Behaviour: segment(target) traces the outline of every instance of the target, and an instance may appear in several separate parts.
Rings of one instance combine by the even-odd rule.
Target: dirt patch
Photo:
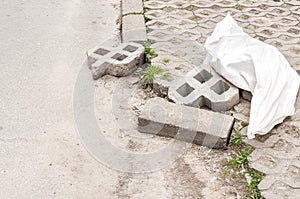
[[[205,183],[200,181],[196,176],[196,174],[190,167],[183,159],[184,158],[179,158],[172,167],[165,175],[166,178],[168,182],[167,187],[167,189],[171,189],[173,193],[173,197],[171,198],[203,198],[202,191],[202,190],[205,186]]]
[[[133,174],[127,173],[121,173],[118,177],[118,183],[114,192],[114,196],[115,194],[118,198],[127,199],[131,198],[132,194],[128,191],[129,184],[132,180],[133,176]]]

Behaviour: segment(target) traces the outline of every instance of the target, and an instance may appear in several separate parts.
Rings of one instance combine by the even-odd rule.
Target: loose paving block
[[[234,118],[231,116],[219,113],[201,109],[175,104],[167,101],[161,98],[152,98],[147,102],[138,119],[138,130],[144,133],[155,134],[161,136],[169,137],[213,148],[225,148],[229,141],[230,135],[234,122]]]
[[[116,47],[98,46],[92,49],[87,52],[88,64],[92,72],[93,78],[95,80],[107,74],[119,77],[122,76],[126,76],[132,73],[139,65],[143,64],[144,60],[144,48],[142,45],[132,42],[128,43],[124,43]]]
[[[176,63],[176,67],[181,67],[180,71],[175,69],[172,67],[168,67],[161,64],[154,64],[154,65],[159,67],[162,69],[161,72],[155,75],[155,79],[153,81],[153,88],[154,92],[161,96],[167,96],[168,94],[169,87],[173,84],[173,81],[175,81],[182,76],[182,73],[184,73],[184,63],[180,64],[181,63]]]
[[[223,79],[212,69],[203,65],[202,67],[197,67],[193,69],[185,76],[177,80],[170,86],[168,94],[169,99],[173,101],[178,104],[182,104],[195,107],[201,107],[205,105],[215,111],[223,111],[231,109],[235,105],[239,102],[239,93],[238,89]]]
[[[145,28],[144,15],[142,14],[138,14],[136,15],[129,15],[122,17],[122,41],[123,43],[130,42],[134,42],[143,43],[147,41],[146,26]]]

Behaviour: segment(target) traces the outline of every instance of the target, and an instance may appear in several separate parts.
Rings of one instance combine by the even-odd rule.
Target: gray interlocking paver
[[[197,107],[206,106],[215,111],[223,111],[231,109],[236,104],[239,102],[239,92],[237,88],[224,80],[213,70],[207,65],[202,64],[205,58],[205,51],[199,42],[195,41],[200,35],[196,35],[196,33],[190,32],[191,37],[183,37],[186,32],[180,31],[181,35],[172,33],[171,31],[165,30],[154,30],[148,34],[148,39],[157,42],[151,46],[159,56],[152,60],[152,65],[156,65],[159,66],[164,65],[164,69],[169,68],[170,78],[161,79],[161,73],[157,75],[154,81],[154,90],[161,94],[166,95],[176,103]],[[185,72],[189,70],[190,70],[186,75]],[[179,67],[180,71],[175,69]],[[167,63],[163,62],[167,59]],[[182,67],[178,65],[182,63]],[[183,88],[191,88],[187,90]]]
[[[116,47],[97,46],[87,52],[88,65],[92,72],[93,78],[95,80],[107,74],[120,77],[121,76],[125,76],[131,74],[139,65],[143,64],[144,60],[144,47],[140,44],[132,42],[128,43],[123,43]]]
[[[215,74],[217,73],[208,66],[201,65],[200,67],[196,67],[190,71],[183,77],[178,79],[170,86],[168,94],[168,98],[178,104],[182,104],[195,107],[199,107],[206,106],[215,111],[223,111],[231,109],[235,105],[239,102],[239,92],[237,88],[232,86],[232,85],[221,78],[221,77]]]

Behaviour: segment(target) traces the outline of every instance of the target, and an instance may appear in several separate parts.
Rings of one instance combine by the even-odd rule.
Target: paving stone
[[[269,199],[267,198],[273,199],[277,198],[284,199],[298,199],[300,194],[300,189],[295,189],[285,184],[280,182],[275,182],[277,183],[273,184],[271,188],[267,190],[261,191],[261,194],[264,198]]]
[[[177,103],[195,107],[199,107],[206,106],[215,111],[223,111],[231,109],[235,105],[239,102],[239,93],[238,89],[218,76],[215,71],[207,66],[202,65],[193,69],[185,76],[173,82],[169,89],[168,98]]]
[[[248,158],[251,167],[262,172],[267,175],[259,185],[258,188],[262,191],[263,195],[269,197],[276,186],[278,189],[278,183],[282,185],[287,186],[296,190],[296,189],[300,190],[300,150],[300,142],[299,138],[300,136],[300,132],[298,128],[290,127],[281,124],[282,128],[273,129],[269,138],[264,142],[259,142],[255,140],[252,140],[248,143],[256,148]],[[286,193],[288,197],[293,191]]]
[[[231,130],[234,123],[234,118],[228,115],[223,114],[201,109],[180,105],[169,102],[161,98],[152,98],[147,102],[138,119],[138,130],[144,133],[155,134],[160,136],[171,137],[176,139],[210,147],[211,148],[226,148],[227,144],[229,141]]]
[[[277,166],[276,168],[278,169],[282,169],[281,172],[280,172],[273,174],[268,174],[264,179],[259,185],[259,189],[261,190],[265,190],[269,189],[277,182],[281,182],[291,187],[296,189],[300,189],[300,162],[299,160],[295,160],[293,161],[287,160],[289,164],[282,164]],[[279,162],[282,163],[284,162]]]
[[[168,12],[167,12],[163,10],[150,10],[146,12],[145,11],[145,16],[146,16],[152,19],[159,19],[166,18],[171,18],[176,20],[181,18],[188,18],[186,19],[193,17],[193,12],[187,10],[179,9],[175,9]]]
[[[155,75],[155,78],[153,82],[153,86],[154,92],[155,92],[161,96],[167,96],[168,94],[169,87],[173,84],[174,81],[176,81],[183,76],[189,71],[192,69],[192,68],[189,63],[185,62],[175,62],[169,63],[166,65],[159,63],[154,62],[153,65],[158,66],[163,70],[159,73]]]
[[[126,43],[129,42],[134,42],[143,43],[147,41],[146,29],[145,26],[144,15],[140,14],[136,14],[132,15],[122,16],[122,42]]]
[[[123,14],[134,13],[143,13],[143,4],[142,0],[122,0],[122,14],[125,15]]]
[[[92,72],[93,78],[95,80],[107,74],[119,77],[122,76],[126,76],[132,73],[139,65],[143,64],[144,60],[144,48],[142,45],[132,42],[128,43],[124,43],[116,47],[98,46],[92,49],[87,52],[88,64]]]
[[[246,116],[240,113],[235,113],[232,115],[236,120],[240,121],[249,122],[249,117]]]
[[[167,30],[156,30],[148,33],[148,38],[156,42],[151,46],[159,56],[151,61],[152,65],[163,66],[166,71],[169,66],[169,78],[163,79],[161,74],[156,75],[154,82],[154,90],[162,95],[166,95],[169,92],[168,97],[176,103],[197,107],[205,105],[215,111],[222,111],[230,109],[239,102],[239,92],[237,88],[224,80],[213,70],[209,67],[202,64],[205,58],[206,54],[203,48],[199,43]],[[178,92],[179,87],[186,85],[186,81],[189,81],[188,85],[192,86],[193,92],[191,95]],[[164,63],[164,60],[168,60],[168,63]]]
[[[170,61],[170,63],[161,64],[163,63],[162,59],[158,60],[154,59],[156,60],[151,64],[161,67],[163,71],[155,76],[154,84],[153,87],[156,92],[164,96],[168,95],[168,98],[176,103],[196,107],[206,106],[210,108],[215,111],[222,111],[231,109],[235,105],[239,102],[239,93],[238,89],[229,83],[224,80],[213,70],[207,67],[206,69],[201,66],[199,66],[178,60]],[[169,55],[163,55],[162,57],[172,60]],[[179,88],[184,85],[189,85],[185,88]],[[165,77],[165,73],[169,73],[167,77]],[[191,86],[190,91],[187,87]]]
[[[238,113],[242,114],[248,117],[250,117],[250,109],[251,105],[248,101],[244,100],[240,100],[240,103],[235,106],[234,105],[234,110]]]
[[[176,31],[177,32],[166,30],[157,29],[148,33],[148,39],[152,41],[159,42],[165,42],[164,45],[168,45],[168,43],[172,45],[172,50],[173,48],[184,47],[188,47],[192,44],[193,45],[198,45],[196,46],[198,47],[193,50],[197,50],[197,48],[201,48],[202,50],[202,45],[196,42],[193,37],[197,38],[198,37],[202,35],[202,33],[200,33],[195,30],[187,30],[187,29]],[[162,47],[164,46],[159,46]]]

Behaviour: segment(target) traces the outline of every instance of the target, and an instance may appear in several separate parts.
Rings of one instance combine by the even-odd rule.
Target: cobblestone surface
[[[233,0],[145,0],[144,4],[146,8],[145,16],[153,19],[147,23],[148,39],[157,42],[151,46],[159,56],[151,62],[171,71],[170,72],[169,79],[184,75],[195,66],[203,62],[205,55],[202,48],[203,44],[206,39],[212,32],[217,22],[224,18],[227,12],[231,12],[232,16],[237,20],[239,25],[243,27],[244,31],[253,37],[272,45],[276,47],[282,52],[293,67],[299,69],[300,63],[300,0],[285,0],[280,2],[276,2],[269,0],[240,0],[237,2]],[[271,198],[299,198],[300,192],[300,121],[300,97],[298,96],[296,114],[274,129],[263,138],[259,138],[251,141],[245,140],[248,144],[252,145],[256,148],[249,158],[250,166],[266,174],[264,180],[260,183],[258,188],[266,199]],[[160,85],[167,86],[163,89],[164,93],[168,89],[166,81],[157,77],[156,85]]]

